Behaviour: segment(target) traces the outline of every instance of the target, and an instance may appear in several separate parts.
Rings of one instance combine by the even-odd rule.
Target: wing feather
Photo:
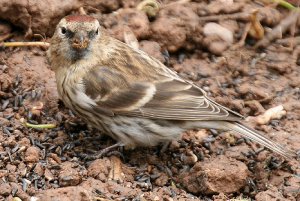
[[[155,118],[173,120],[230,120],[234,121],[241,120],[241,116],[236,115],[235,113],[222,106],[210,100],[201,89],[189,83],[182,80],[175,79],[168,77],[152,83],[135,81],[128,83],[123,75],[111,69],[104,67],[92,69],[96,71],[88,74],[94,76],[84,79],[87,95],[93,98],[97,104],[95,111],[103,112],[106,114],[116,114],[148,118]]]

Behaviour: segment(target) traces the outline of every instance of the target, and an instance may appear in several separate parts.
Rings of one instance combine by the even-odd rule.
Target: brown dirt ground
[[[167,200],[225,200],[244,198],[251,200],[300,200],[300,163],[295,159],[286,160],[245,139],[234,136],[230,133],[211,130],[188,131],[177,141],[173,141],[164,152],[160,152],[163,146],[113,151],[103,158],[90,161],[84,160],[84,154],[91,154],[115,143],[112,139],[90,128],[71,113],[59,100],[57,95],[54,74],[50,69],[46,59],[45,50],[41,48],[1,48],[0,54],[0,200],[10,200],[14,199],[29,200],[34,197],[40,200]],[[272,5],[265,5],[244,0],[235,1],[230,5],[224,5],[231,1],[192,1],[182,4],[162,0],[162,8],[154,18],[148,17],[144,12],[134,9],[140,1],[114,1],[91,2],[84,7],[88,13],[98,18],[100,22],[114,37],[123,40],[125,27],[131,29],[139,41],[140,48],[162,61],[185,78],[194,81],[218,102],[246,116],[256,116],[277,105],[283,105],[287,113],[282,119],[271,121],[265,125],[253,125],[269,137],[296,152],[300,150],[300,90],[299,43],[296,39],[300,27],[296,27],[289,43],[283,44],[279,40],[271,42],[266,48],[260,50],[253,47],[257,42],[249,36],[245,44],[235,48],[230,48],[239,41],[247,22],[243,16],[228,20],[211,20],[226,28],[233,34],[233,45],[220,36],[204,34],[203,28],[208,21],[203,20],[203,16],[218,16],[228,14],[244,13],[254,8],[261,8],[260,19],[266,31],[280,23],[288,14],[288,10]],[[0,36],[11,32],[15,34],[10,40],[22,40],[30,28],[28,23],[17,21],[18,15],[22,16],[23,9],[18,9],[11,15],[12,9],[3,17],[5,6],[10,8],[4,0],[0,16],[12,24],[0,23]],[[40,130],[24,127],[22,119],[34,124],[55,123],[57,128]],[[53,32],[53,27],[42,28],[50,20],[32,20],[32,30],[38,27],[48,33]],[[26,14],[34,16],[39,8],[26,6]],[[69,5],[66,1],[64,6],[71,10],[82,6],[82,1],[75,5]],[[50,16],[52,20],[72,11],[66,10]],[[41,110],[32,108],[44,104]],[[292,36],[288,32],[283,38]],[[22,8],[23,4],[15,4],[11,3]]]

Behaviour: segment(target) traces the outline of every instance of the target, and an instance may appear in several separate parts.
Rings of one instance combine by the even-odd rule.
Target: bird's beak
[[[81,33],[79,33],[75,35],[72,41],[72,46],[73,48],[78,50],[82,50],[87,48],[89,44],[89,39],[86,38],[88,37],[86,37]]]

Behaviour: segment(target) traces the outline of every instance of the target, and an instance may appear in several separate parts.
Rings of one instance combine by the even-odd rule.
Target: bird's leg
[[[117,143],[112,145],[101,150],[97,153],[96,154],[88,155],[85,156],[85,160],[93,160],[98,159],[104,156],[105,155],[106,155],[114,149],[119,147],[123,147],[124,145],[123,143],[119,142]]]
[[[166,152],[168,148],[171,143],[171,141],[169,142],[165,142],[163,143],[161,148],[159,154],[162,154]]]

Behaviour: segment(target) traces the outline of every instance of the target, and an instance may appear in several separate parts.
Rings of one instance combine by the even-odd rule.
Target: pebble
[[[92,162],[88,168],[88,176],[90,176],[96,179],[98,179],[104,182],[105,181],[107,181],[107,179],[111,165],[111,163],[109,159],[108,158],[104,158],[102,159],[98,159]]]
[[[36,147],[32,146],[28,148],[27,149],[25,153],[25,162],[31,163],[35,163],[39,161],[40,153],[40,149]]]
[[[8,196],[11,192],[11,186],[7,183],[4,183],[0,184],[0,195],[3,196]]]
[[[205,24],[203,30],[204,35],[209,36],[213,35],[217,35],[229,44],[232,44],[233,42],[233,33],[228,29],[218,24],[213,22],[208,22],[210,23]]]
[[[190,192],[194,194],[202,194],[223,193],[227,194],[239,191],[243,187],[245,186],[246,182],[249,172],[247,166],[243,163],[234,159],[230,159],[222,155],[215,158],[209,161],[201,162],[196,163],[192,169],[182,174],[182,180],[181,184]]]
[[[81,181],[82,179],[78,169],[73,167],[77,166],[74,163],[70,162],[63,162],[61,166],[61,170],[59,173],[59,182],[60,186],[73,186],[78,185]]]
[[[43,165],[41,163],[37,163],[34,169],[34,171],[37,175],[41,176],[44,175],[44,171],[45,173]]]

